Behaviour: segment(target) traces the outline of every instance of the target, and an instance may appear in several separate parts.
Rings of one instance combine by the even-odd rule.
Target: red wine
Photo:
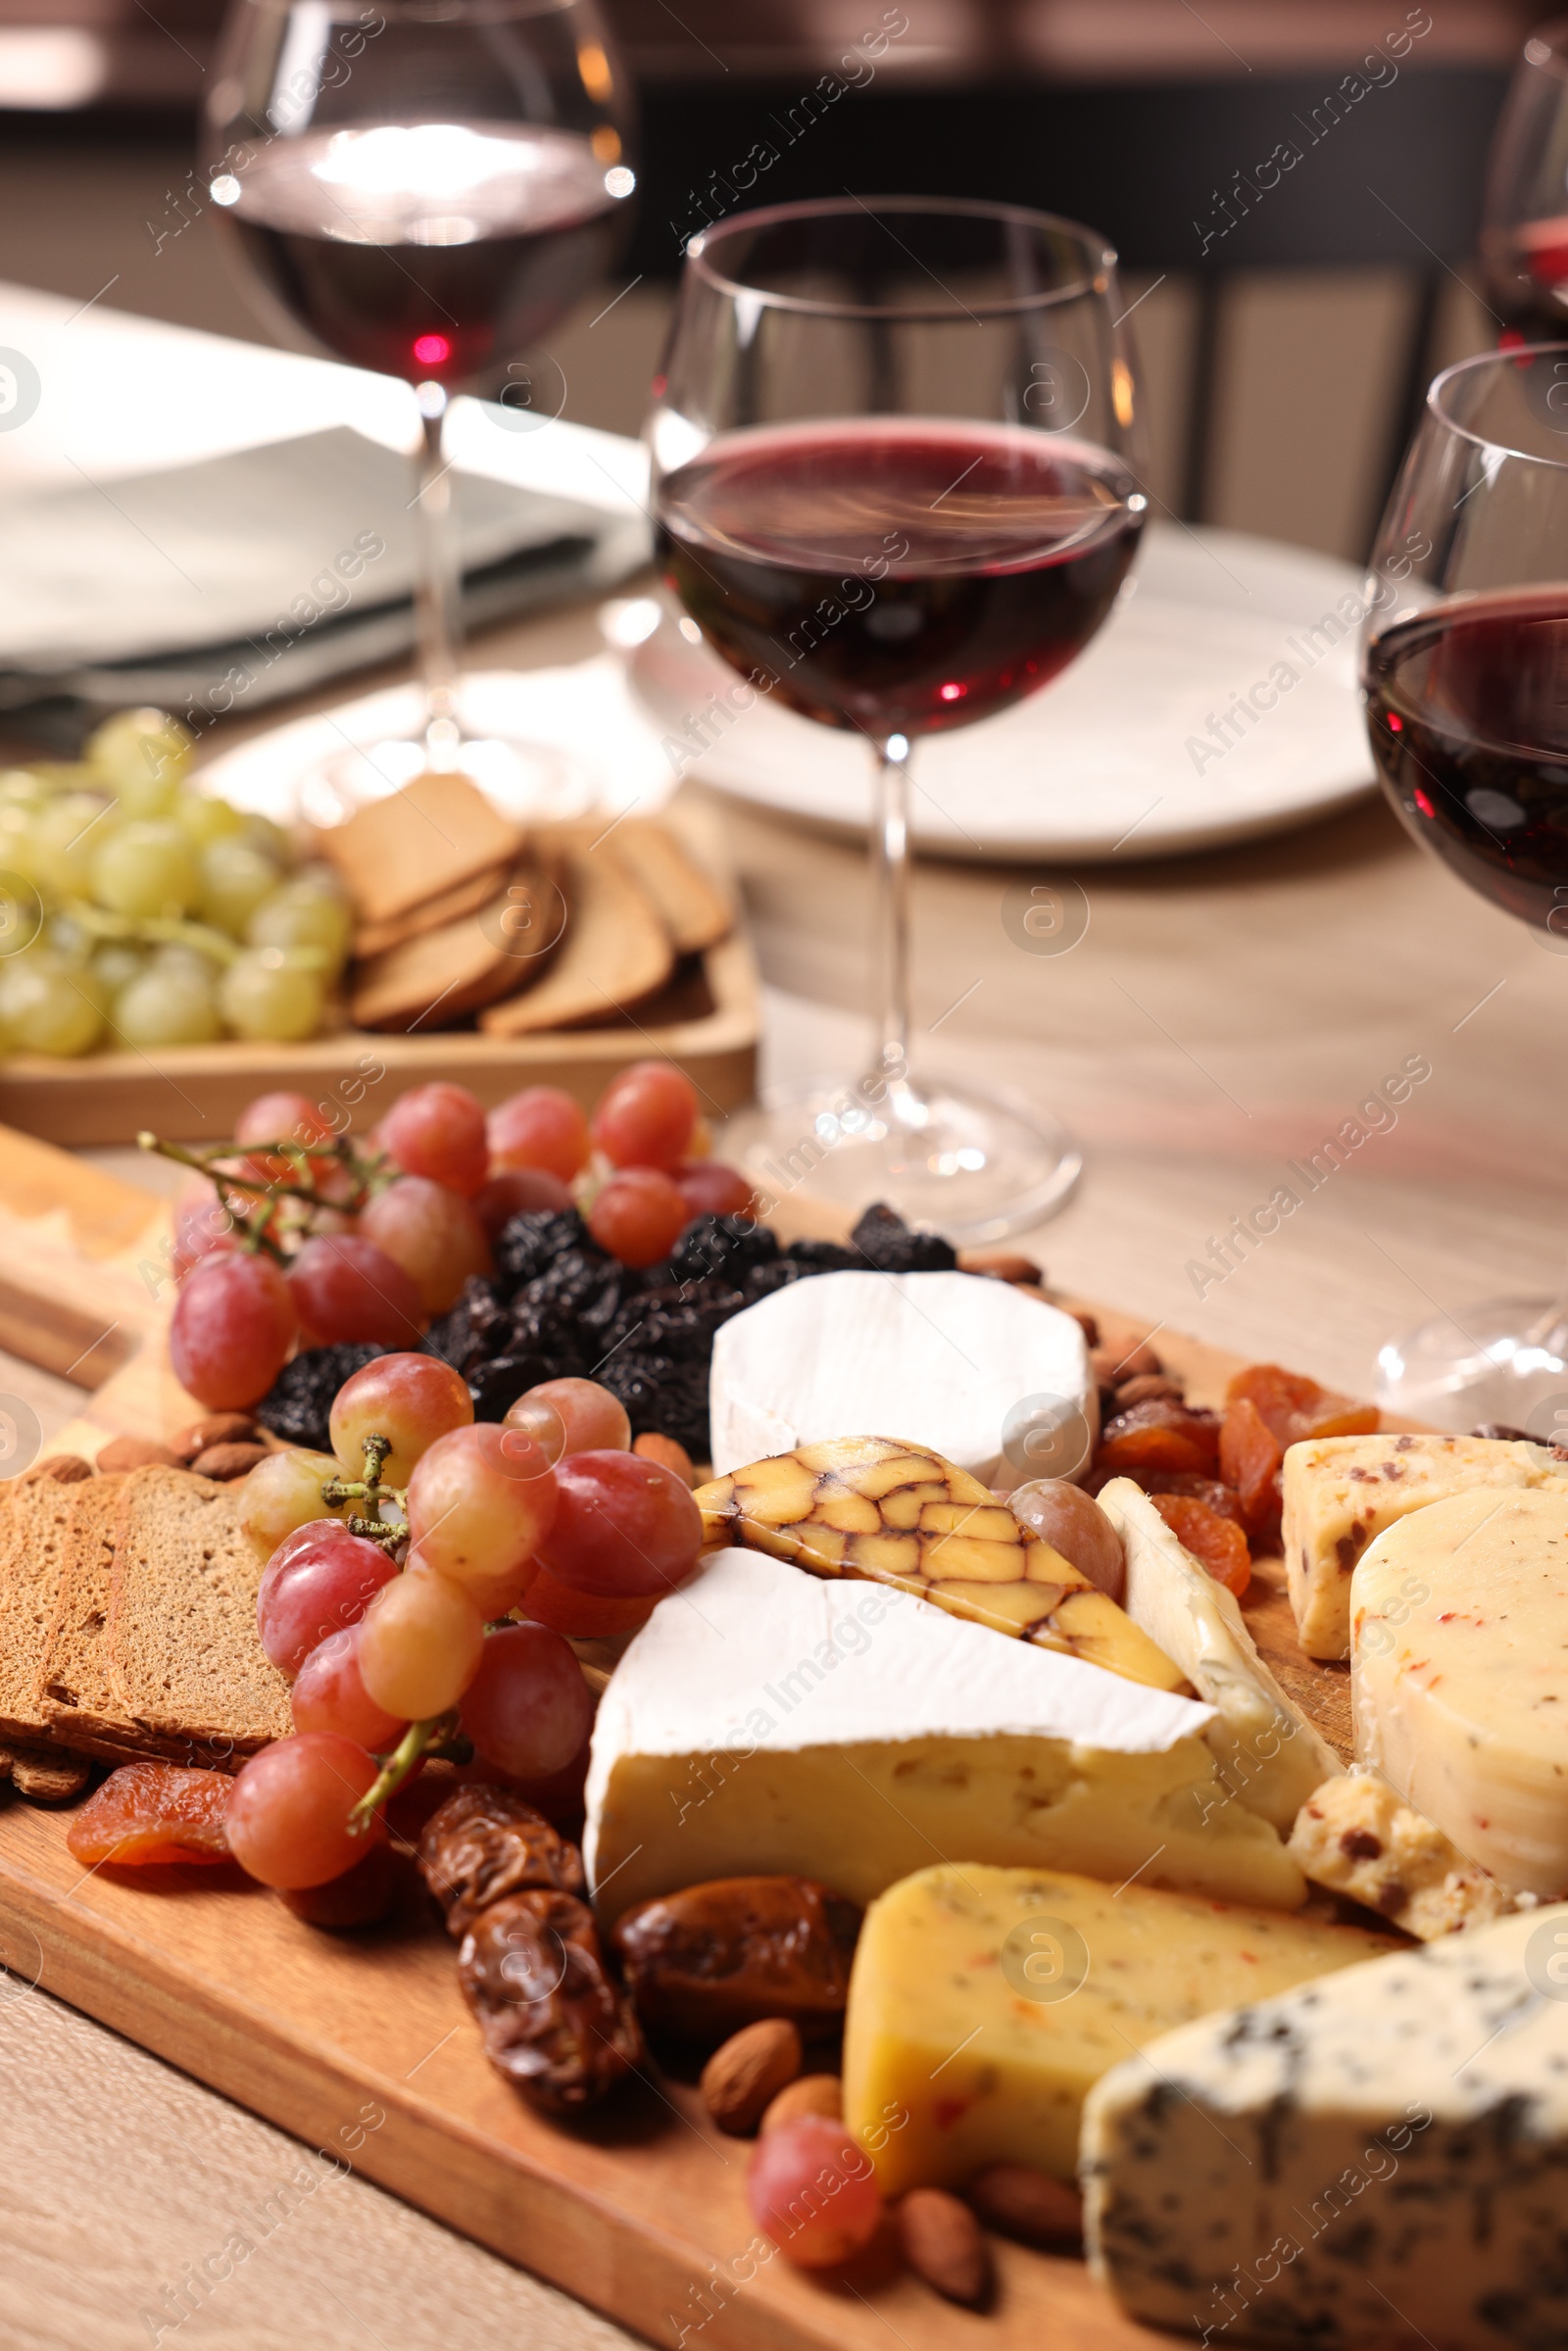
[[[724,434],[664,480],[660,496],[661,544],[668,579],[712,645],[740,671],[763,673],[784,701],[817,721],[878,733],[922,734],[977,720],[1047,684],[1070,662],[1102,623],[1135,555],[1145,503],[1127,469],[1103,451],[1041,432],[1002,425],[876,416]]]
[[[1489,231],[1485,237],[1488,293],[1512,336],[1528,343],[1568,341],[1568,216],[1518,223],[1506,231]]]
[[[1372,747],[1386,792],[1406,826],[1475,890],[1539,927],[1563,928],[1568,898],[1568,586],[1479,597],[1436,608],[1387,630],[1367,649],[1363,678]]]
[[[233,178],[226,216],[268,290],[318,344],[353,364],[418,381],[465,382],[482,378],[533,345],[564,316],[612,260],[627,211],[607,185],[607,172],[587,139],[546,127],[480,122],[371,125],[273,139]]]

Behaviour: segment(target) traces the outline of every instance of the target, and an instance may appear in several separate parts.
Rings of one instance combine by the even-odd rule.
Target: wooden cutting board
[[[16,1980],[38,1985],[300,2137],[317,2178],[343,2164],[673,2351],[889,2351],[890,2339],[911,2351],[1152,2351],[1165,2338],[1124,2320],[1080,2264],[999,2242],[997,2307],[984,2318],[943,2303],[877,2245],[832,2282],[809,2278],[769,2253],[744,2204],[747,2145],[713,2130],[691,2083],[658,2073],[593,2123],[564,2130],[535,2117],[489,2067],[458,1988],[454,1947],[416,1891],[387,1925],[348,1937],[314,1933],[235,1869],[82,1873],[65,1847],[67,1818],[13,1800],[0,1813],[0,1958]],[[50,1448],[93,1452],[109,1434],[169,1435],[195,1414],[163,1357],[168,1301],[164,1204],[42,1144],[0,1130],[0,1345],[92,1388],[80,1416]],[[1296,1650],[1283,1595],[1268,1577],[1247,1610],[1259,1644],[1334,1743],[1345,1745],[1347,1687],[1340,1669],[1313,1666]],[[1158,1348],[1200,1401],[1216,1400],[1239,1359],[1160,1330]],[[1098,1308],[1105,1336],[1136,1343],[1148,1327]]]

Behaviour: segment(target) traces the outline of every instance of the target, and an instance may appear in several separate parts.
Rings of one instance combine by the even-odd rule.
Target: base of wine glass
[[[1544,1441],[1568,1440],[1568,1322],[1559,1299],[1515,1298],[1485,1301],[1455,1317],[1437,1317],[1379,1349],[1376,1392],[1378,1403],[1390,1413],[1462,1434],[1489,1422],[1520,1429]]]
[[[494,735],[458,735],[433,750],[426,735],[390,737],[350,744],[328,757],[301,786],[300,811],[312,824],[328,825],[340,822],[357,808],[397,791],[427,772],[453,773],[469,779],[510,815],[542,822],[582,815],[598,797],[595,781],[565,751],[514,737]]]
[[[997,1242],[1054,1214],[1067,1200],[1082,1169],[1082,1154],[1062,1125],[1019,1097],[934,1078],[867,1091],[853,1079],[765,1092],[760,1106],[737,1113],[724,1127],[714,1151],[749,1174],[767,1200],[795,1200],[842,1212],[851,1224],[873,1202],[886,1202],[909,1224],[931,1229],[967,1245]]]

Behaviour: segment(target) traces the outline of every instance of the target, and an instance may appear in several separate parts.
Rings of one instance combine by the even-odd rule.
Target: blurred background
[[[644,171],[640,227],[612,309],[600,289],[551,344],[570,386],[568,416],[618,431],[637,431],[686,237],[719,212],[842,190],[962,194],[1019,201],[1089,220],[1119,246],[1150,395],[1153,492],[1177,514],[1362,558],[1414,408],[1433,369],[1494,340],[1473,259],[1487,143],[1524,32],[1542,11],[1500,0],[608,0],[642,100]],[[179,323],[268,341],[214,244],[193,158],[196,115],[210,71],[222,0],[0,0],[0,273],[11,280]]]

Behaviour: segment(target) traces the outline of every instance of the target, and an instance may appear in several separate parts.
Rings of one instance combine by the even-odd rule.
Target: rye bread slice
[[[40,1711],[36,1691],[39,1671],[57,1614],[63,1566],[77,1501],[92,1473],[86,1464],[63,1455],[0,1485],[0,1739],[32,1743],[48,1739],[50,1728]]]
[[[667,929],[678,955],[699,953],[725,938],[733,927],[734,915],[728,901],[668,825],[652,818],[625,818],[615,829],[613,839],[623,864],[653,901]]]
[[[110,1685],[117,1702],[139,1733],[161,1740],[192,1741],[219,1751],[251,1752],[292,1731],[288,1684],[261,1650],[256,1622],[257,1592],[265,1565],[240,1528],[241,1487],[212,1482],[185,1470],[151,1465],[126,1476],[112,1575],[107,1655]]]
[[[99,1475],[79,1493],[65,1547],[56,1613],[34,1687],[37,1709],[53,1737],[67,1743],[79,1732],[122,1742],[135,1739],[136,1727],[117,1701],[109,1675],[107,1641],[118,1521],[122,1510],[124,1475]]]
[[[560,827],[567,922],[548,971],[524,992],[496,1004],[479,1014],[479,1027],[488,1035],[506,1037],[607,1021],[658,992],[671,978],[676,958],[671,937],[653,900],[618,855],[604,829]]]

